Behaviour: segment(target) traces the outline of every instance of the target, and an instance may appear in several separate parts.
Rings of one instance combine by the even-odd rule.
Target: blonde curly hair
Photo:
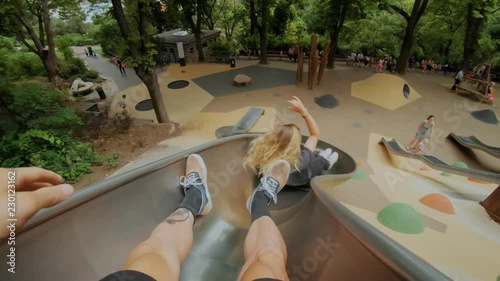
[[[301,138],[300,129],[294,124],[278,124],[274,130],[260,136],[251,142],[247,154],[244,159],[243,165],[250,168],[261,176],[265,172],[270,165],[277,160],[282,159],[286,161],[291,165],[292,169],[298,170],[298,164],[300,156],[300,150]]]

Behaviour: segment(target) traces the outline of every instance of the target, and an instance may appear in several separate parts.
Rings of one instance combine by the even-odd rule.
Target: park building
[[[156,38],[160,39],[161,50],[160,57],[163,62],[168,63],[173,63],[178,62],[179,54],[178,47],[180,41],[181,41],[185,59],[187,63],[194,63],[198,62],[198,52],[196,46],[196,41],[194,33],[190,33],[182,28],[175,29],[158,34]],[[208,52],[208,47],[219,38],[221,32],[217,30],[201,30],[201,38],[203,49],[205,56]]]

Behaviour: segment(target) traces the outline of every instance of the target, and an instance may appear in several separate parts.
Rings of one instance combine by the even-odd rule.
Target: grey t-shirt
[[[300,159],[298,165],[298,171],[295,171],[290,174],[286,185],[295,186],[300,186],[308,184],[310,179],[315,176],[321,175],[324,170],[328,168],[328,161],[324,158],[316,154],[308,148],[302,145],[301,146],[301,152]]]

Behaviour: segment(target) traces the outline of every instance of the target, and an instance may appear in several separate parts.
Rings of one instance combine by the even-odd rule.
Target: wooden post
[[[313,88],[314,79],[316,74],[317,68],[317,37],[318,36],[314,35],[311,38],[311,48],[310,52],[309,61],[308,83],[309,89]]]
[[[485,200],[480,202],[480,205],[484,207],[489,216],[495,221],[500,224],[500,184]]]
[[[329,45],[327,44],[323,50],[323,57],[322,57],[317,80],[317,85],[319,85],[321,80],[327,63],[329,51],[330,51]]]
[[[296,48],[296,49],[298,53],[298,58],[297,56],[298,62],[296,76],[296,85],[298,86],[303,80],[303,54],[302,56],[303,49],[299,38]]]

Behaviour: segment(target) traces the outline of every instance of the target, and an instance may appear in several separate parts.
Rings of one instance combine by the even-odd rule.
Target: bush
[[[14,79],[27,78],[35,76],[42,76],[46,75],[45,69],[39,57],[33,53],[25,52],[7,51],[9,52],[1,52],[3,58],[4,58],[2,63],[0,66],[0,75],[1,75],[10,79]]]
[[[4,81],[0,80],[0,117],[1,115],[0,135],[4,136],[0,140],[0,165],[4,167],[37,166],[57,172],[69,182],[77,182],[84,174],[92,171],[92,165],[103,163],[103,158],[95,152],[91,145],[74,139],[71,135],[72,131],[80,127],[83,123],[73,110],[62,106],[63,95],[54,91],[48,86],[27,83],[14,87]]]

